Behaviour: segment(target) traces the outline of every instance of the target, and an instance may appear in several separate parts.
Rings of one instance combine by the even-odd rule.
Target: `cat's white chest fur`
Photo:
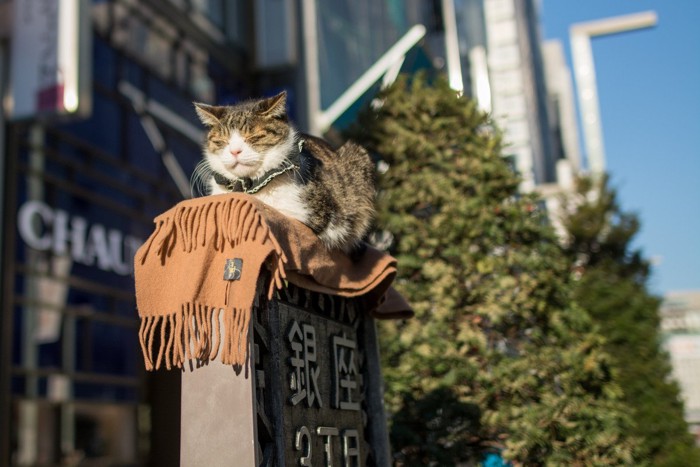
[[[302,199],[302,186],[296,184],[290,179],[272,180],[268,185],[252,196],[266,204],[276,209],[287,216],[298,220],[303,223],[307,223],[310,214],[308,208],[304,203]],[[212,180],[210,183],[210,194],[214,195],[219,194],[225,194],[229,192],[221,187]]]

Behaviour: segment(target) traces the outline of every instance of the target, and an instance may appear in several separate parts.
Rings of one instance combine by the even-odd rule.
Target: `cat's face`
[[[232,106],[212,106],[195,103],[197,114],[209,130],[204,147],[204,156],[210,168],[227,178],[255,178],[281,165],[283,160],[289,155],[294,146],[295,135],[287,120],[285,107],[286,101],[286,92],[273,97],[246,102]]]

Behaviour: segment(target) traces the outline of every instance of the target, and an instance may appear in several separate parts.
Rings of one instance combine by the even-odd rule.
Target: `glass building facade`
[[[414,25],[422,21],[422,8],[419,2],[394,0],[388,1],[352,0],[317,1],[319,60],[321,91],[321,107],[327,108],[404,34]]]
[[[1,352],[0,465],[178,465],[179,414],[179,373],[144,373],[138,342],[132,259],[136,249],[151,232],[153,217],[187,196],[183,183],[201,158],[200,141],[203,134],[193,112],[192,101],[216,102],[240,100],[259,91],[251,86],[250,71],[238,65],[246,61],[244,18],[249,14],[250,2],[197,1],[146,2],[124,1],[86,3],[92,26],[90,37],[80,38],[91,42],[91,112],[87,118],[39,118],[3,123],[3,232]],[[3,43],[2,64],[3,95],[8,93],[8,71],[12,65],[7,41]]]

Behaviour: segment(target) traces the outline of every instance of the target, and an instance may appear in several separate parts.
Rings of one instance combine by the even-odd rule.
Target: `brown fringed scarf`
[[[141,322],[139,334],[146,369],[182,367],[187,360],[209,361],[218,357],[226,365],[243,365],[247,359],[249,325],[259,274],[264,265],[272,277],[267,293],[271,299],[275,289],[283,287],[286,280],[311,290],[345,296],[364,296],[370,312],[381,318],[401,318],[410,316],[412,312],[404,300],[389,287],[396,274],[395,259],[371,247],[359,262],[353,263],[343,253],[327,251],[309,228],[244,194],[226,194],[184,201],[154,219],[155,230],[135,256],[136,301]],[[389,305],[385,310],[380,307],[383,302]]]
[[[139,335],[147,370],[157,369],[164,363],[167,368],[180,367],[189,359],[212,360],[221,352],[221,363],[242,365],[248,353],[244,337],[247,333],[258,274],[263,263],[269,258],[268,266],[273,279],[267,294],[271,298],[275,287],[281,287],[284,273],[285,256],[258,210],[247,198],[217,196],[184,201],[155,219],[155,231],[137,253],[135,259],[136,298],[139,314],[142,320]],[[226,270],[231,264],[238,265],[238,272],[225,279]],[[154,339],[159,338],[157,355],[154,355]]]

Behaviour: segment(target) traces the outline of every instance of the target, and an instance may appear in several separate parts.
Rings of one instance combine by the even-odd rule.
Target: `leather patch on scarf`
[[[233,281],[240,280],[242,272],[242,268],[243,262],[241,258],[236,258],[232,259],[227,259],[224,270],[224,280]]]

